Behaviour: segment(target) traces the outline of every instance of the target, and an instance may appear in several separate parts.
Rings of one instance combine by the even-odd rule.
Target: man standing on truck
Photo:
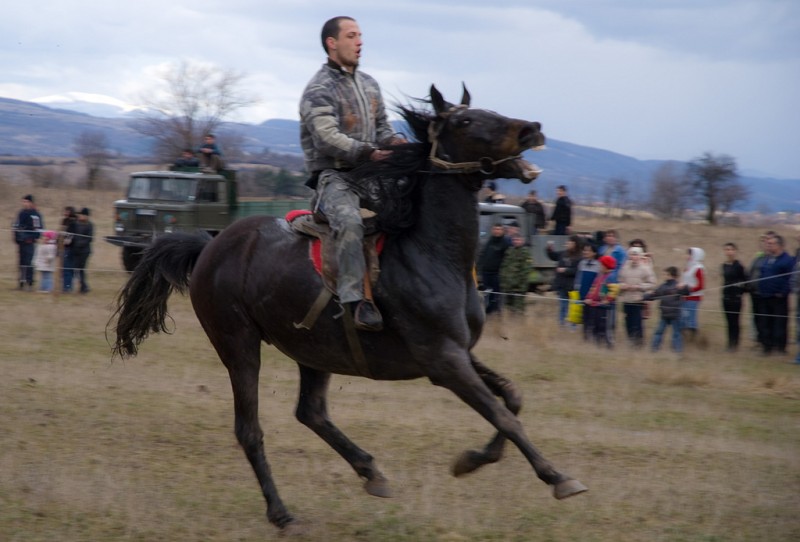
[[[538,199],[536,190],[531,190],[528,195],[525,202],[523,202],[521,206],[527,213],[526,217],[529,223],[529,229],[530,235],[536,235],[539,231],[544,229],[546,225],[546,217],[545,210],[542,204]]]
[[[572,208],[572,202],[567,195],[567,189],[565,185],[561,185],[557,187],[557,197],[551,218],[554,223],[553,235],[566,235],[571,224]]]
[[[223,169],[222,152],[217,144],[215,135],[210,133],[205,135],[204,140],[204,144],[199,148],[198,152],[201,159],[201,163],[203,168],[218,172]]]
[[[367,331],[380,331],[383,326],[382,316],[373,302],[364,299],[363,286],[366,268],[362,247],[363,233],[359,195],[348,183],[346,172],[361,163],[386,159],[393,152],[379,147],[407,142],[402,136],[395,134],[388,120],[378,83],[370,76],[358,70],[363,36],[354,18],[340,16],[327,21],[322,28],[321,40],[329,59],[307,84],[300,102],[301,140],[307,170],[311,176],[306,185],[316,190],[315,211],[327,220],[333,232],[338,265],[337,292],[341,304],[353,314],[356,328]]]

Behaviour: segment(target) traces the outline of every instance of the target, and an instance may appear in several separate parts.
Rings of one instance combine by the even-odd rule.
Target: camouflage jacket
[[[519,247],[510,247],[506,252],[501,266],[500,275],[500,281],[501,291],[506,292],[525,292],[528,288],[529,275],[532,267],[532,261],[528,246],[521,246]]]
[[[395,134],[388,121],[379,86],[372,77],[358,70],[352,75],[330,60],[318,71],[305,88],[300,103],[301,133],[301,144],[305,157],[306,169],[311,174],[326,169],[342,169],[351,168],[368,159],[373,150],[379,145],[389,144]]]

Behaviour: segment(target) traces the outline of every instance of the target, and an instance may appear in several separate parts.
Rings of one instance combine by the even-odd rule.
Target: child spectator
[[[702,248],[692,247],[687,250],[687,262],[681,280],[681,284],[689,287],[689,292],[683,297],[683,301],[681,309],[681,327],[682,333],[686,336],[688,341],[693,341],[696,337],[698,329],[698,314],[699,306],[703,298],[703,292],[705,280],[705,269],[703,263],[705,253]]]
[[[40,272],[40,287],[39,292],[44,293],[48,293],[52,291],[53,287],[53,275],[55,270],[57,257],[57,244],[56,246],[57,234],[53,231],[45,231],[42,237],[41,245],[36,252],[34,267]]]
[[[672,327],[671,349],[677,353],[682,352],[681,321],[681,309],[682,303],[681,296],[688,294],[689,288],[685,286],[681,287],[677,284],[678,270],[674,265],[664,269],[665,275],[665,280],[655,291],[644,296],[645,300],[660,300],[660,310],[661,318],[653,337],[652,348],[654,352],[659,350],[664,332],[667,327]]]
[[[614,281],[613,272],[616,266],[616,260],[611,256],[607,255],[599,258],[600,270],[591,286],[584,302],[584,318],[585,332],[598,344],[603,344],[609,348],[613,348],[613,328],[609,325],[608,321],[618,290],[618,286]]]
[[[579,292],[579,299],[584,300],[593,282],[600,270],[600,264],[598,260],[598,251],[595,243],[588,239],[583,246],[582,251],[582,258],[578,264],[577,272],[575,278],[574,289]]]
[[[525,308],[525,295],[528,289],[529,276],[532,266],[532,261],[529,250],[525,245],[525,238],[518,233],[511,236],[512,246],[507,249],[501,265],[500,274],[500,285],[502,293],[510,295],[505,296],[505,305],[511,313],[524,314]]]

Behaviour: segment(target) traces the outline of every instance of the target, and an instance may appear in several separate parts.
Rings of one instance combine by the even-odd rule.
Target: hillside
[[[151,143],[130,127],[136,117],[131,115],[106,118],[64,109],[56,109],[24,101],[0,98],[0,155],[22,157],[71,157],[75,155],[72,148],[75,137],[85,130],[100,130],[106,133],[113,151],[125,156],[144,157],[151,155]],[[623,178],[631,182],[631,201],[644,201],[649,195],[653,172],[669,161],[657,160],[642,160],[601,149],[550,139],[544,152],[528,152],[526,156],[545,170],[534,185],[545,198],[550,198],[559,184],[567,184],[572,194],[582,201],[601,200],[605,183],[611,178]],[[227,123],[220,132],[236,133],[243,137],[243,151],[255,154],[267,149],[273,153],[299,154],[299,123],[295,120],[271,119],[259,124]],[[800,212],[800,179],[781,179],[743,175],[739,179],[751,190],[752,198],[741,210],[783,211]],[[519,183],[500,181],[500,189],[509,195],[522,195],[530,188]]]

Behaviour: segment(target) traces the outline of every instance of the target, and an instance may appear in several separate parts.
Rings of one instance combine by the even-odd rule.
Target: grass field
[[[297,380],[295,365],[273,349],[264,347],[260,408],[267,452],[282,498],[307,528],[300,541],[787,541],[800,539],[800,372],[787,358],[753,356],[748,339],[738,355],[725,355],[717,273],[725,240],[736,240],[748,261],[755,250],[756,230],[638,220],[616,224],[593,219],[577,226],[589,230],[618,226],[623,240],[642,236],[648,243],[659,267],[682,264],[687,245],[706,248],[711,285],[701,313],[702,338],[683,358],[630,350],[622,343],[613,352],[596,350],[555,326],[555,304],[551,297],[532,297],[525,319],[489,325],[475,352],[485,363],[514,380],[526,398],[520,417],[531,439],[556,466],[584,482],[591,491],[573,499],[555,501],[516,449],[510,447],[504,460],[458,480],[448,474],[451,463],[464,449],[483,446],[493,432],[488,424],[448,392],[423,381],[385,383],[335,375],[331,387],[331,415],[341,428],[374,456],[396,491],[393,500],[367,496],[353,470],[318,438],[294,420]],[[112,362],[105,333],[113,298],[125,279],[117,249],[97,239],[90,265],[91,294],[59,296],[14,291],[16,250],[7,232],[0,247],[0,541],[233,541],[278,539],[279,533],[265,520],[265,506],[251,470],[234,437],[232,403],[227,374],[204,335],[186,298],[173,296],[174,335],[150,337],[134,360]],[[55,226],[62,205],[91,206],[98,235],[111,232],[111,203],[119,193],[40,190],[36,194],[48,225]],[[0,212],[10,224],[23,191],[0,202]]]

